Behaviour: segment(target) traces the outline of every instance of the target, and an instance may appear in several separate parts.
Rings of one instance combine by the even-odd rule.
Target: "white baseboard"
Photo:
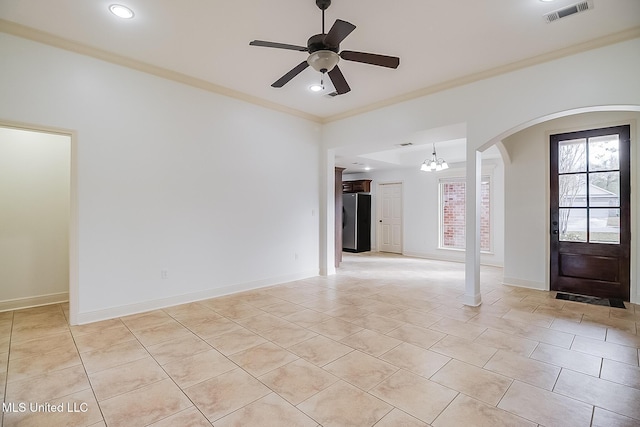
[[[456,256],[450,256],[428,253],[422,253],[416,252],[404,251],[401,255],[417,258],[427,259],[439,261],[463,263],[465,263],[464,256],[460,257]]]
[[[516,278],[504,277],[503,280],[503,284],[506,285],[526,288],[540,290],[547,291],[549,290],[547,284],[543,282],[537,282],[521,279]]]
[[[66,302],[69,300],[69,296],[68,292],[61,292],[63,293],[50,294],[38,296],[22,298],[0,301],[0,312],[23,309],[28,308],[52,304]]]
[[[444,254],[422,253],[405,251],[402,255],[407,256],[418,258],[429,259],[439,261],[465,263],[464,251],[463,253],[461,250],[462,256],[448,256]],[[503,265],[500,263],[495,263],[487,262],[482,259],[480,265],[503,268]]]
[[[78,313],[77,322],[80,325],[150,311],[178,305],[237,293],[309,278],[318,276],[318,271],[308,271],[289,275],[232,285],[203,291],[147,301],[90,312]]]

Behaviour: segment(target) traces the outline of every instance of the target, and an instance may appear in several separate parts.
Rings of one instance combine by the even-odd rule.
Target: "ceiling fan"
[[[325,33],[324,11],[331,5],[331,0],[316,0],[316,4],[322,11],[322,34],[313,35],[308,39],[306,47],[302,46],[257,40],[248,43],[253,46],[267,47],[300,51],[309,53],[308,59],[303,61],[272,84],[271,86],[277,88],[282,87],[309,66],[323,74],[327,73],[336,90],[337,95],[345,94],[351,90],[337,64],[340,59],[396,69],[399,64],[399,58],[390,56],[345,50],[340,51],[340,43],[357,27],[351,23],[337,19],[329,31]]]

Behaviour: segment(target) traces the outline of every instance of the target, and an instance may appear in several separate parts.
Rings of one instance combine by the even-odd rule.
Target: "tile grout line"
[[[99,411],[106,426],[107,423],[101,406],[96,394],[88,372],[76,342],[76,337],[73,333],[69,324],[69,332],[71,336],[80,360],[92,393],[94,397]]]
[[[236,363],[236,362],[229,358],[230,355],[223,354],[204,339],[179,320],[174,317],[171,314],[164,312],[186,329],[188,330],[208,345],[214,350],[220,354],[226,359],[237,367],[234,369],[239,369],[247,374],[270,390],[270,393],[274,393],[281,397],[276,391],[272,389],[267,385],[265,384],[252,374],[244,369],[244,368]],[[209,419],[200,409],[186,393],[184,389],[178,385],[168,372],[167,373],[163,366],[156,361],[161,368],[180,390],[193,405],[203,416],[208,421],[212,424],[216,421],[238,411],[255,402],[262,399],[268,395],[268,394],[252,401],[233,411],[213,421],[209,420]],[[208,307],[206,308],[219,315],[223,318],[231,321],[246,329],[244,326],[238,323],[233,319],[227,317]],[[190,386],[191,387],[196,385],[201,384],[212,379],[225,374],[225,372],[216,376],[199,382]],[[286,402],[290,404],[297,409],[296,405],[292,405],[289,401]],[[310,416],[302,411],[299,411],[306,415],[312,419]],[[271,342],[273,341],[267,340],[276,346],[278,344]],[[232,355],[246,350],[242,350],[235,353],[231,354]],[[300,359],[299,355],[296,360]],[[148,351],[144,345],[142,346]],[[152,354],[151,357],[155,359]],[[248,317],[254,317],[253,315]],[[293,363],[294,361],[288,362]],[[278,369],[277,367],[273,370]],[[169,416],[176,415],[172,414]],[[250,331],[254,333],[256,332]],[[252,348],[257,346],[253,346]],[[281,346],[277,346],[281,348]],[[285,401],[287,400],[283,398]],[[286,350],[285,348],[282,349]],[[316,420],[313,421],[317,422]],[[226,371],[229,372],[231,371]]]
[[[133,334],[136,339],[154,361],[173,383],[198,412],[208,421],[213,425],[213,422],[208,419],[208,418],[195,403],[185,391],[173,378],[159,362],[149,351],[147,348],[138,338],[125,322],[121,320],[127,329]],[[177,319],[162,309],[159,310],[168,315],[172,319],[199,338],[213,349],[215,349],[207,342],[190,329],[184,325]],[[169,418],[190,408],[184,408],[186,409],[167,415],[166,417],[153,421],[152,424]],[[156,344],[162,344],[161,342]],[[170,340],[166,342],[172,341]]]
[[[131,333],[134,339],[125,341],[126,342],[133,341],[137,341],[147,354],[165,373],[169,379],[173,380],[166,372],[153,356],[149,352],[147,348],[142,343],[137,336],[130,328],[122,319],[121,317],[118,317],[123,326]],[[103,417],[103,421],[104,421],[106,425],[106,419],[104,416],[100,402],[95,394],[95,391],[91,382],[89,376],[81,356],[80,357],[81,361],[91,388],[99,408]],[[158,380],[144,385],[128,391],[116,394],[105,399],[105,401],[148,386],[149,386],[160,382],[164,380]],[[136,359],[136,360],[127,362],[97,371],[92,374],[94,374],[102,372],[111,369],[120,367],[130,363],[138,361],[143,359]],[[72,332],[73,339],[75,345],[75,337]],[[99,351],[103,349],[92,350],[95,351]],[[78,352],[80,356],[80,353],[78,348]],[[181,392],[183,390],[180,388]]]
[[[13,329],[14,325],[15,311],[11,311],[11,327],[9,337],[8,349],[7,354],[7,365],[5,375],[4,392],[2,402],[3,400],[3,406],[5,402],[6,404],[8,386],[9,372],[9,364],[11,353],[11,345],[13,338]],[[3,409],[0,419],[0,426],[4,426],[4,418],[5,412]]]
[[[294,405],[290,402],[289,402],[281,396],[278,392],[274,390],[266,384],[263,383],[259,378],[248,372],[245,369],[238,365],[226,355],[224,355],[225,357],[233,363],[236,364],[237,367],[245,372],[253,378],[257,380],[271,391],[271,393],[274,393],[282,398],[290,404],[299,411],[304,414],[315,422],[317,422],[320,426],[321,424],[310,415],[303,411],[298,408],[299,405],[304,402],[310,399],[314,396],[322,392],[324,390],[320,390],[308,397],[297,405]],[[351,383],[344,378],[336,377],[340,379],[337,381],[345,381],[346,383],[351,385],[357,388],[363,392],[377,399],[381,399],[377,397],[370,394],[369,391],[360,389],[357,385]],[[283,347],[272,341],[260,334],[260,332],[250,331],[264,338],[269,342],[281,348],[286,351],[290,351],[288,349]],[[263,397],[259,398],[252,402],[248,403],[240,408],[239,408],[232,412],[223,416],[223,417],[220,418],[223,418],[231,414],[239,411],[248,405],[252,404],[252,403],[265,397],[264,395]],[[230,320],[242,327],[247,328],[241,324],[238,324],[235,320],[227,318],[227,317],[217,312],[213,309],[209,309],[211,310],[218,314],[219,314],[225,318]],[[389,403],[389,402],[385,402],[387,403],[392,407],[378,422],[394,409],[397,408],[396,406]],[[352,353],[352,352],[358,350],[354,348],[352,348],[350,352],[344,355],[337,359],[336,360],[340,359],[340,358]],[[193,331],[183,324],[178,320],[174,318],[177,321],[183,326],[195,334]],[[325,337],[326,338],[336,342],[341,343],[341,341],[337,341],[329,337],[327,337],[321,334],[318,334]],[[279,367],[263,374],[264,375],[268,374],[268,373],[280,368],[281,367]],[[389,376],[391,376],[401,370],[401,368],[398,368],[394,373]],[[389,378],[385,378],[379,383],[381,383],[387,380]],[[383,360],[378,357],[374,356],[371,356],[379,360]],[[282,366],[285,366],[291,363],[295,362],[296,361],[292,361]],[[208,343],[206,344],[208,344],[215,350],[219,352],[218,350],[217,350],[212,346]],[[321,369],[326,372],[323,367],[319,367],[317,368]],[[300,360],[301,358],[302,357],[295,355],[299,358],[295,360]],[[376,387],[379,384],[375,384],[371,389]],[[307,328],[301,327],[303,328],[312,332],[314,332]],[[303,342],[309,340],[313,338],[309,338],[307,340],[301,341]],[[352,347],[348,345],[343,343],[341,344],[346,345],[349,347]],[[279,316],[278,316],[275,316],[281,319],[283,318]],[[394,348],[401,344],[400,342],[398,345],[394,347]],[[202,339],[203,338],[199,337],[197,334],[195,335]],[[295,325],[295,323],[291,322],[289,323],[291,323]],[[270,331],[274,329],[277,329],[275,328],[271,329],[270,330]],[[251,317],[256,317],[254,316],[248,316]],[[347,321],[345,322],[352,323],[348,321]],[[326,364],[333,363],[331,362],[330,362]],[[174,317],[169,314],[169,316]],[[262,331],[265,332],[269,332],[267,331]],[[297,325],[295,326],[299,326],[301,325]],[[350,336],[349,334],[347,337]],[[257,316],[261,314],[256,315]],[[323,322],[318,322],[321,323]],[[367,328],[362,328],[365,329]],[[350,334],[353,335],[355,334]],[[298,344],[293,344],[296,345]],[[363,353],[366,354],[368,353]]]
[[[241,350],[235,353],[228,355],[223,355],[238,367],[238,368],[242,370],[248,375],[258,381],[267,388],[273,393],[280,397],[293,407],[309,418],[315,422],[320,426],[323,425],[315,419],[309,414],[305,412],[298,408],[300,404],[310,399],[314,396],[320,393],[325,389],[320,390],[315,393],[296,405],[293,404],[283,397],[276,391],[262,381],[260,379],[244,369],[243,367],[239,365],[229,358],[229,356],[248,350]],[[253,331],[238,323],[234,319],[229,319],[240,326],[265,339],[269,342],[297,356],[297,359],[279,367],[273,369],[261,375],[265,375],[278,369],[289,364],[293,363],[298,360],[304,360],[303,358],[283,347],[257,332]],[[232,412],[233,413],[237,412],[249,405],[267,396],[263,396],[243,406]],[[315,332],[305,327],[296,324],[287,320],[279,316],[275,316],[277,317],[302,328],[311,332]],[[313,311],[317,311],[317,310],[306,307],[296,303],[289,301],[283,300],[297,305],[299,305],[305,309],[309,309]],[[231,412],[216,420],[216,421],[227,416],[231,414]],[[322,336],[328,339],[334,340],[321,334],[315,336]],[[304,342],[312,339],[315,337],[312,337],[300,342]],[[217,312],[215,312],[221,315],[225,318],[228,319],[227,317]],[[322,366],[317,368],[321,369],[326,372]],[[352,349],[348,354],[356,350],[352,348]],[[340,379],[337,381],[344,380],[338,377],[336,377]],[[251,349],[258,345],[250,347]],[[319,313],[325,314],[319,311],[317,312]],[[267,330],[262,332],[268,332]],[[256,317],[254,316],[248,316],[251,317]],[[317,323],[322,323],[321,321]],[[258,344],[259,346],[263,344]],[[276,329],[274,328],[269,330]],[[301,343],[297,343],[296,345]],[[328,364],[332,362],[326,363]]]

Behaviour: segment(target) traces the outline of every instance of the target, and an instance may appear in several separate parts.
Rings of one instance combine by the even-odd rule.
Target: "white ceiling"
[[[326,31],[338,17],[358,26],[341,44],[341,49],[376,53],[400,57],[400,66],[396,70],[341,60],[340,67],[352,89],[350,93],[332,98],[310,92],[308,86],[319,81],[321,75],[309,67],[281,89],[271,88],[271,84],[307,57],[304,52],[249,46],[249,41],[257,39],[305,46],[308,37],[321,32],[321,12],[313,0],[32,0],[0,0],[0,19],[31,28],[87,46],[185,75],[229,89],[249,99],[260,100],[294,110],[322,122],[376,105],[381,105],[433,87],[523,61],[557,52],[640,27],[640,0],[592,0],[594,9],[547,24],[543,18],[545,13],[577,3],[578,0],[557,0],[550,2],[535,0],[403,0],[396,2],[377,0],[334,0],[326,13]],[[135,11],[134,20],[120,20],[111,14],[107,8],[112,2],[127,5]]]
[[[444,159],[452,167],[463,165],[466,160],[466,124],[455,124],[431,129],[415,133],[407,137],[402,138],[401,142],[382,142],[380,146],[363,148],[355,147],[346,147],[336,150],[336,166],[345,168],[344,174],[356,173],[394,169],[413,168],[417,170],[423,161],[432,158],[434,148],[438,159]],[[483,160],[501,159],[501,154],[495,146],[485,150],[482,154]]]
[[[424,160],[431,159],[434,148],[434,145],[422,139],[418,145],[414,145],[402,147],[394,147],[386,150],[356,155],[351,155],[339,149],[336,155],[336,166],[345,168],[344,174],[359,173],[363,172],[410,168],[418,169]],[[466,162],[466,138],[441,140],[435,146],[437,158],[446,160],[450,167],[455,167]],[[491,147],[482,153],[483,160],[497,159],[501,157],[499,151],[496,147]]]

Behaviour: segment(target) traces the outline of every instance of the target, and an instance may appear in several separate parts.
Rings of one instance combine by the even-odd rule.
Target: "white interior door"
[[[402,183],[394,183],[392,184],[380,184],[378,187],[379,201],[378,219],[379,217],[379,250],[383,252],[402,253]]]

